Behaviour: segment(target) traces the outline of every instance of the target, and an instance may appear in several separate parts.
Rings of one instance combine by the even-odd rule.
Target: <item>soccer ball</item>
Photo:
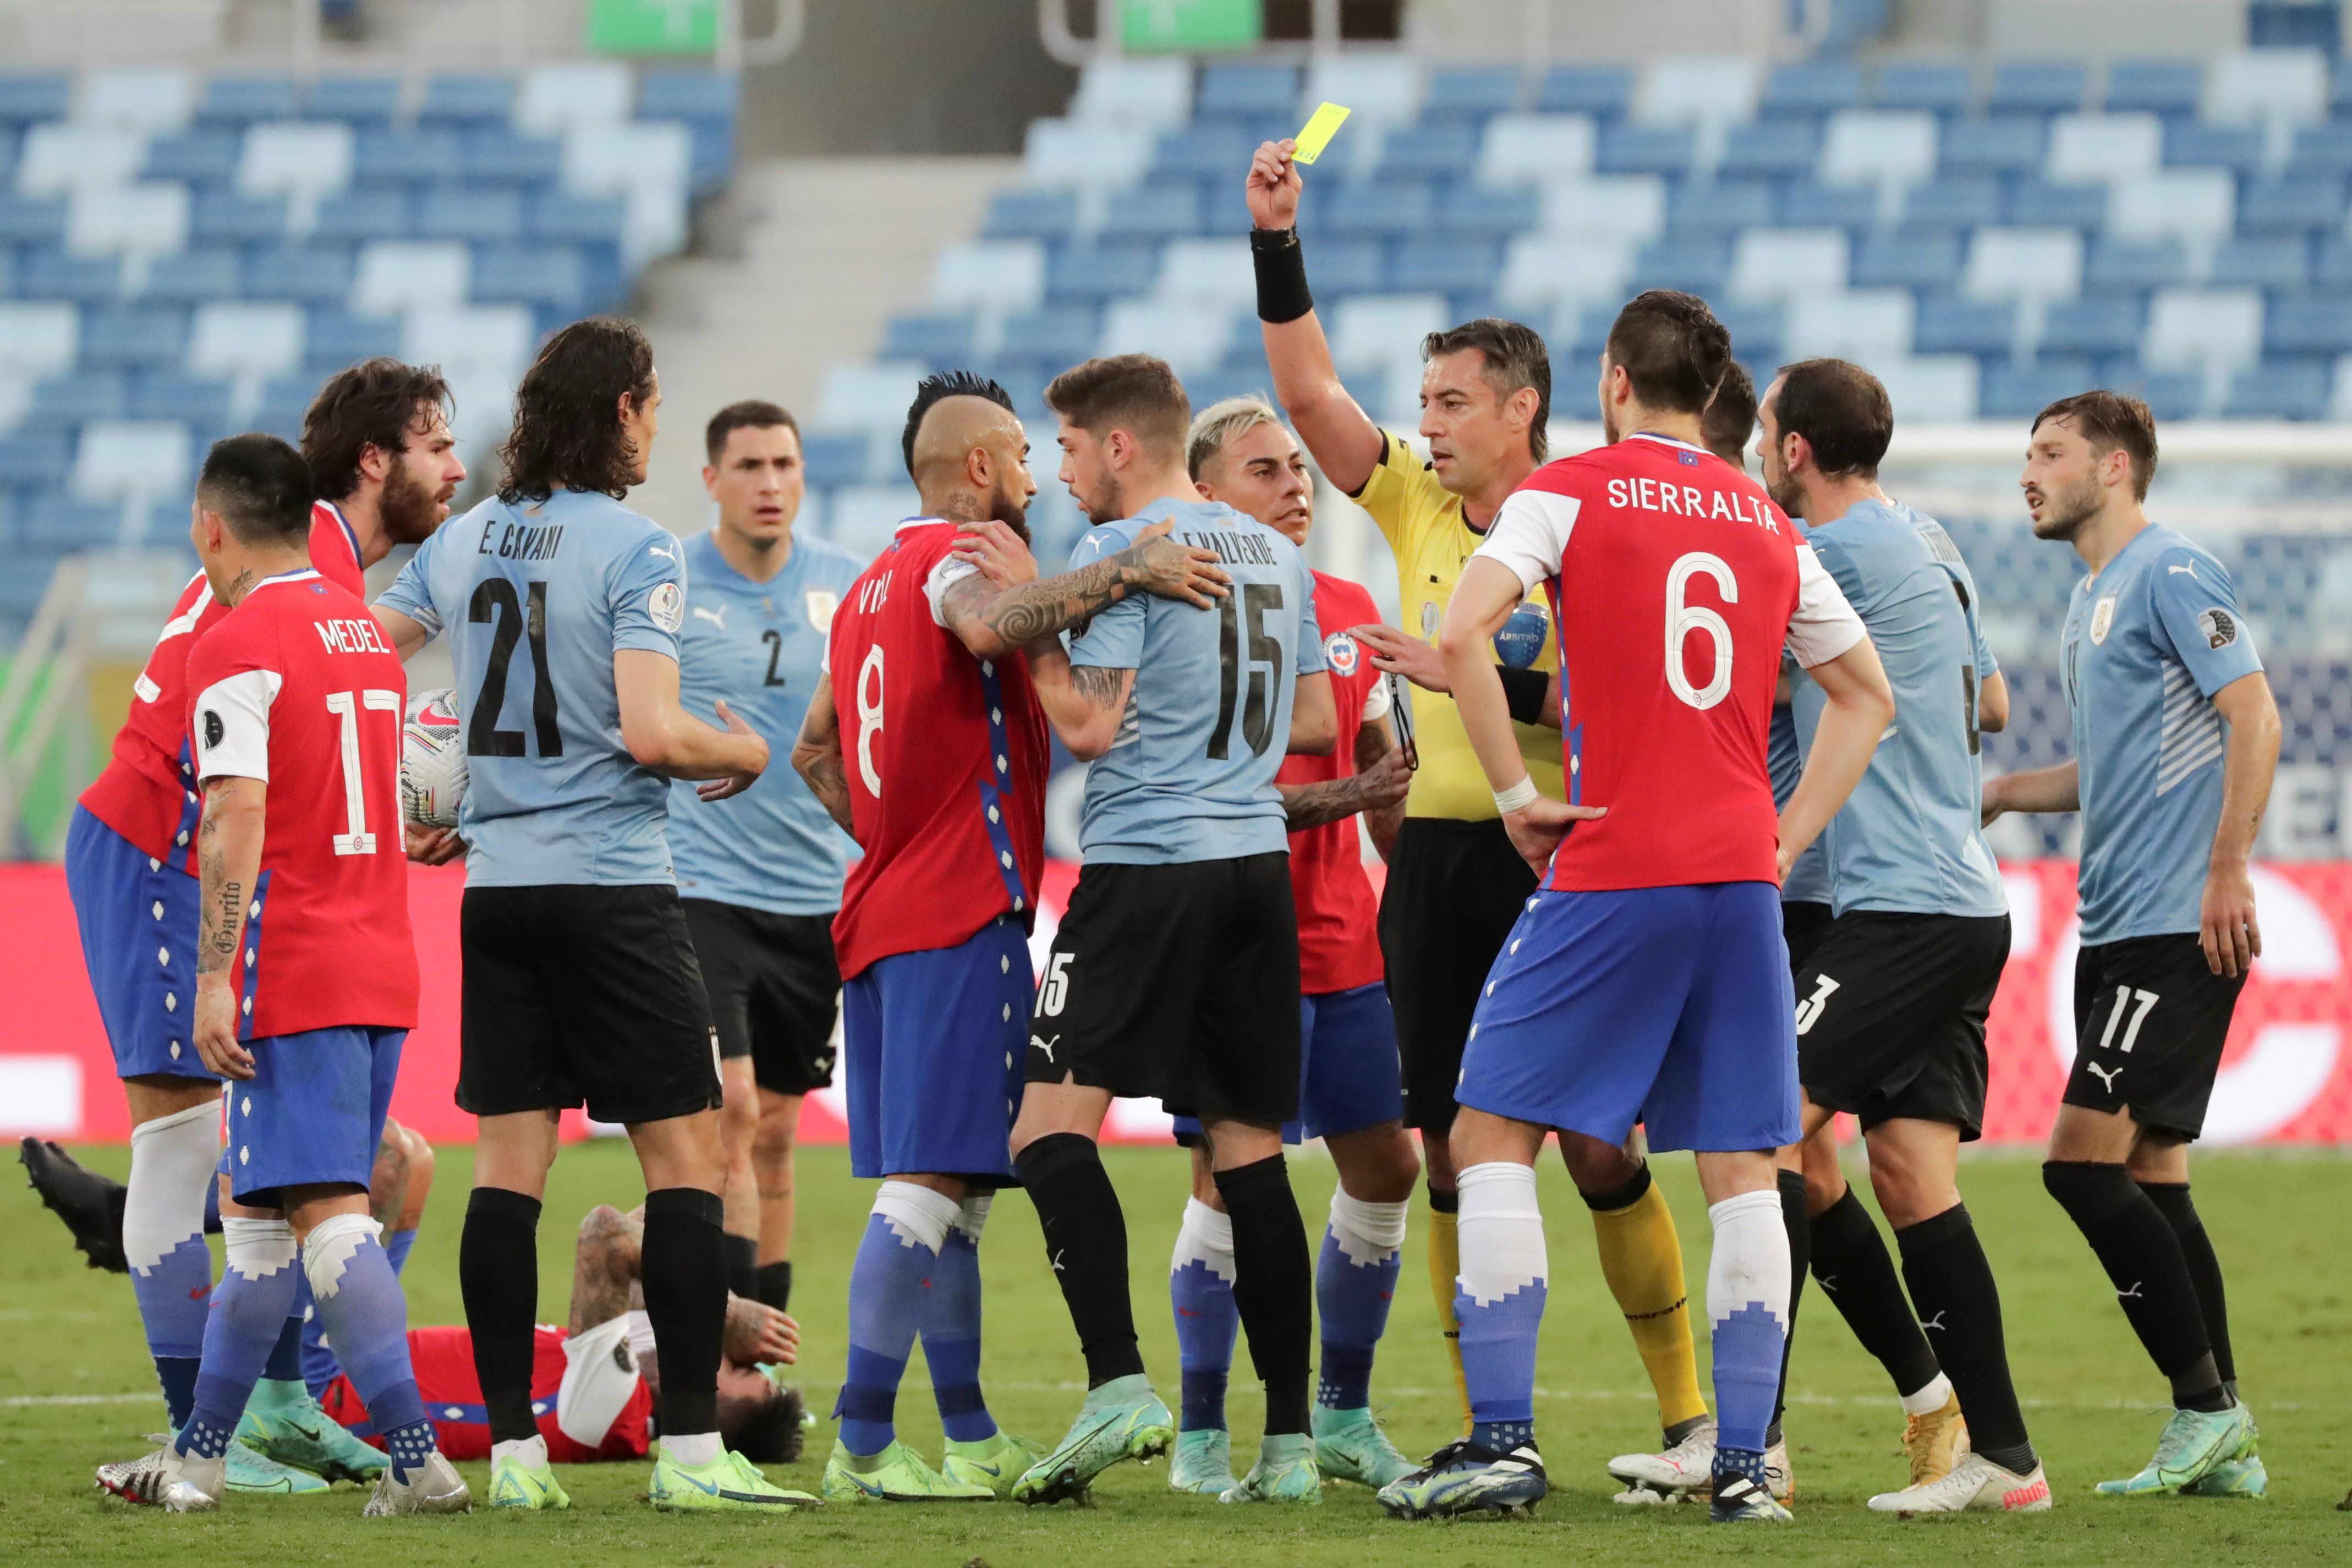
[[[459,806],[467,791],[468,776],[456,694],[449,689],[422,692],[411,700],[402,731],[401,790],[404,816],[411,824],[428,827],[453,827],[457,825]]]

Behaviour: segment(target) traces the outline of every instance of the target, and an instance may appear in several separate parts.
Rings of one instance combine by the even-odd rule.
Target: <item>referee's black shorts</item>
[[[1490,969],[1538,880],[1512,845],[1502,822],[1407,816],[1392,847],[1378,925],[1400,1047],[1406,1125],[1442,1136],[1450,1131],[1457,1109],[1454,1093],[1472,1016]]]

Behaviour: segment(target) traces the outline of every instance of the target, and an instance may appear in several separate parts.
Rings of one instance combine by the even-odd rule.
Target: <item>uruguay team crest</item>
[[[2092,613],[2088,632],[2090,639],[2095,646],[2102,645],[2111,627],[2117,596],[2111,594],[2096,600]]]
[[[824,589],[810,589],[805,592],[804,600],[807,617],[814,628],[821,634],[828,633],[831,622],[838,606],[839,597],[835,592]]]
[[[1357,642],[1347,632],[1337,632],[1327,637],[1324,644],[1325,654],[1332,673],[1342,678],[1355,675],[1360,661],[1360,649]]]

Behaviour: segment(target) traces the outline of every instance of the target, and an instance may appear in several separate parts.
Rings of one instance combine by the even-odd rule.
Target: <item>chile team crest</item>
[[[1347,632],[1337,632],[1325,638],[1324,650],[1331,673],[1341,678],[1351,677],[1356,673],[1360,662],[1360,647]]]

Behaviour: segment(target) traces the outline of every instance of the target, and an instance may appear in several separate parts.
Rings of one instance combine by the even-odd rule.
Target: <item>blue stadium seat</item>
[[[1667,233],[1677,238],[1709,238],[1732,236],[1743,228],[1766,226],[1772,222],[1773,193],[1769,185],[1760,182],[1709,183],[1687,180],[1676,183],[1668,195]]]
[[[2047,134],[2043,121],[2014,116],[1994,119],[1957,119],[1944,125],[1937,146],[1940,171],[1950,175],[2021,174],[2041,168],[2044,157]]]
[[[2275,290],[2301,290],[2309,281],[2309,247],[2302,236],[2231,238],[2217,247],[2207,280],[2215,287],[2254,287]]]
[[[319,79],[311,89],[306,111],[309,118],[341,121],[359,126],[386,126],[397,117],[402,99],[402,84],[396,77],[327,76]]]
[[[2209,124],[2192,121],[2175,121],[2166,123],[2163,139],[2163,163],[2167,167],[2221,168],[2242,176],[2254,174],[2263,166],[2265,136],[2261,128]]]
[[[1822,136],[1819,125],[1811,121],[1775,120],[1731,129],[1717,171],[1722,177],[1779,177],[1810,175],[1820,162]]]
[[[2011,189],[2007,205],[2008,222],[2022,226],[2073,226],[2093,228],[2105,225],[2108,193],[2105,186],[2053,184],[2038,180],[2021,181]]]
[[[731,123],[739,113],[740,91],[736,79],[719,72],[698,70],[646,70],[639,79],[637,114],[640,118]]]
[[[406,190],[393,186],[383,186],[365,191],[329,196],[320,201],[311,237],[321,241],[356,243],[371,240],[405,238],[415,232],[411,200]]]
[[[139,368],[176,363],[186,348],[188,321],[184,311],[169,307],[138,306],[99,306],[84,310],[79,356],[85,368]]]
[[[1150,241],[1192,236],[1201,226],[1201,204],[1199,184],[1190,181],[1151,184],[1112,194],[1106,206],[1101,234],[1105,242]]]
[[[2145,309],[2138,297],[2128,295],[2105,295],[2049,303],[2041,342],[2045,353],[2074,353],[2104,356],[2136,353],[2145,327]]]
[[[287,204],[282,197],[248,195],[227,190],[199,190],[194,193],[190,206],[189,240],[193,245],[248,244],[280,238],[287,233]]]
[[[1386,266],[1381,245],[1373,239],[1338,239],[1319,241],[1312,248],[1308,264],[1311,284],[1318,298],[1381,292],[1386,287]]]
[[[1966,64],[1948,61],[1892,62],[1880,69],[1874,100],[1880,108],[1922,110],[1950,115],[1966,111],[1976,96],[1970,68]]]
[[[0,300],[16,296],[16,258],[15,248],[0,244]]]
[[[214,129],[155,138],[149,145],[143,176],[149,179],[175,180],[198,184],[226,184],[234,179],[241,152],[240,139],[233,132]]]
[[[600,243],[615,247],[622,238],[625,221],[625,203],[618,197],[580,195],[556,190],[531,195],[526,199],[526,229],[530,237],[539,240]]]
[[[866,483],[872,477],[874,442],[871,433],[809,433],[803,438],[803,453],[808,484],[827,489],[841,485]]]
[[[1868,186],[1823,184],[1811,180],[1790,180],[1781,185],[1774,222],[1784,227],[1841,227],[1858,231],[1875,226],[1878,215],[1878,194]]]
[[[1981,369],[1979,385],[1979,416],[1986,419],[2028,419],[2054,400],[2086,390],[2095,383],[2088,361],[2079,358],[2045,358],[2029,362],[1988,361]]]
[[[2352,353],[2352,298],[2339,294],[2280,298],[2270,302],[2264,315],[2263,345],[2265,355],[2277,356]]]
[[[317,378],[368,358],[398,355],[401,349],[401,324],[397,320],[355,315],[337,306],[313,308],[306,312],[304,344],[305,369],[316,373],[294,389],[305,405],[314,394]]]
[[[1101,322],[1098,311],[1085,306],[1060,305],[1008,316],[1003,324],[1001,354],[1006,357],[1057,362],[1056,371],[1090,357],[1101,336]]]
[[[27,489],[62,486],[71,468],[71,438],[62,430],[49,430],[0,435],[0,487]]]
[[[1291,114],[1297,108],[1299,89],[1297,69],[1285,64],[1213,64],[1202,68],[1195,101],[1194,117],[1202,121]]]
[[[62,199],[20,196],[0,192],[0,243],[58,245],[64,241],[67,216],[66,205]]]
[[[250,299],[296,301],[311,304],[340,304],[349,294],[354,278],[354,261],[350,249],[325,244],[290,244],[255,247],[247,257],[244,294]]]
[[[235,298],[240,293],[242,283],[241,253],[234,248],[220,247],[189,251],[154,258],[149,267],[145,297],[152,300],[194,304],[208,299]]]
[[[1986,105],[1990,112],[2044,114],[2073,111],[2082,108],[2086,88],[2086,70],[2079,61],[2039,59],[2005,61],[1996,68]]]
[[[1819,59],[1777,66],[1767,79],[1759,101],[1759,112],[1767,116],[1818,116],[1862,104],[1864,97],[1860,68],[1847,61]]]
[[[20,253],[16,279],[16,293],[26,299],[91,302],[113,299],[120,292],[121,271],[120,258],[83,256],[53,247],[28,247]]]
[[[459,185],[429,191],[417,202],[415,231],[419,237],[488,242],[512,237],[523,228],[520,196],[509,190]]]
[[[2267,360],[2253,369],[2240,372],[2232,378],[2221,413],[2225,418],[2322,419],[2327,412],[2332,365],[2320,360],[2298,359],[2291,360]]]
[[[415,119],[420,126],[473,126],[509,122],[512,114],[515,85],[510,77],[443,72],[429,79]]]
[[[1983,356],[2008,356],[2015,338],[2015,307],[2013,302],[1979,300],[1937,295],[1924,298],[1918,302],[1914,327],[1914,351],[1920,353],[1967,353]]]
[[[1866,235],[1853,251],[1850,280],[1854,287],[1906,287],[1934,292],[1946,292],[1956,286],[1962,268],[1962,247],[1958,234],[1939,231]],[[1918,352],[1937,352],[1920,343]]]
[[[1155,279],[1159,260],[1156,247],[1138,245],[1106,246],[1080,244],[1056,247],[1048,259],[1047,295],[1055,302],[1097,303],[1110,297],[1148,292]]]
[[[1901,220],[1906,228],[1920,230],[1959,230],[2000,223],[2003,211],[2000,184],[1988,176],[1937,179],[1911,188],[1905,195]]]
[[[72,108],[72,81],[63,74],[0,75],[0,124],[21,125],[68,118]]]
[[[291,76],[266,76],[258,77],[213,77],[205,83],[194,113],[199,124],[241,128],[255,121],[298,119],[300,108],[296,84]]]
[[[114,371],[84,370],[43,380],[35,386],[19,431],[74,431],[84,420],[118,418],[123,416],[126,395],[123,375]]]
[[[79,500],[58,490],[34,497],[22,510],[17,535],[26,544],[55,550],[83,550],[104,547],[115,542],[120,535],[123,510],[116,504]]]
[[[1689,168],[1695,153],[1695,135],[1688,128],[1611,124],[1602,126],[1597,142],[1595,169],[1601,174],[1681,174]]]
[[[1033,238],[1051,240],[1066,238],[1077,229],[1076,195],[1072,192],[1017,188],[998,193],[993,198],[981,233],[989,238]]]
[[[1520,72],[1507,68],[1465,68],[1437,69],[1430,73],[1421,110],[1424,123],[1477,122],[1493,114],[1508,111],[1516,106],[1521,92]]]
[[[1672,238],[1651,243],[1638,253],[1629,293],[1653,288],[1670,288],[1706,296],[1720,293],[1731,266],[1729,239]]]
[[[1605,121],[1623,118],[1631,104],[1634,84],[1633,72],[1626,68],[1604,66],[1554,66],[1547,71],[1538,93],[1537,110],[1545,113],[1582,113]]]
[[[2150,111],[2169,117],[2192,115],[2198,110],[2202,89],[2202,68],[2192,61],[2122,60],[2110,64],[2104,106],[2108,112]]]
[[[1730,333],[1734,356],[1744,363],[1772,365],[1780,360],[1783,340],[1784,312],[1780,304],[1769,302],[1727,301],[1716,309],[1717,319]]]
[[[2199,374],[2151,369],[2127,355],[2102,366],[2097,384],[2142,397],[2159,422],[2196,418],[2204,412],[2204,382]]]
[[[1451,179],[1461,179],[1475,167],[1478,158],[1479,132],[1475,123],[1454,122],[1401,129],[1390,132],[1381,142],[1380,169],[1382,175],[1433,175]]]
[[[2086,289],[2144,290],[2182,283],[2187,274],[2187,257],[2177,241],[2139,242],[2100,237],[2093,242],[2084,257],[2084,281]]]
[[[1499,246],[1493,242],[1466,241],[1453,236],[1426,235],[1402,239],[1395,244],[1389,274],[1389,286],[1396,293],[1430,291],[1457,294],[1490,290],[1501,267]]]
[[[1245,131],[1230,124],[1220,122],[1185,127],[1162,134],[1156,147],[1151,168],[1152,176],[1239,181],[1248,166],[1255,146]]]
[[[232,389],[227,383],[168,373],[139,377],[130,385],[122,412],[134,419],[163,419],[178,421],[199,432],[217,432],[228,424]]]
[[[2352,171],[2352,120],[2338,120],[2326,124],[2303,127],[2296,132],[2286,173],[2289,179],[2315,175],[2339,177]]]
[[[2352,290],[2352,240],[2339,233],[2322,236],[2315,251],[2312,275],[2315,287],[2331,290]]]
[[[1535,230],[1541,222],[1541,201],[1537,192],[1527,189],[1501,190],[1458,183],[1441,187],[1436,227],[1444,235],[1467,238],[1501,238]]]
[[[588,280],[579,255],[571,247],[495,244],[476,247],[473,258],[470,291],[472,299],[486,303],[522,303],[557,313],[569,319],[584,313],[588,303]]]
[[[266,384],[260,403],[249,421],[251,428],[279,437],[299,445],[307,410],[325,376],[346,366],[344,362],[330,364],[316,364],[316,374],[271,380]]]
[[[458,136],[446,131],[402,131],[373,129],[361,131],[354,139],[353,182],[362,184],[404,184],[456,182],[460,176]]]
[[[484,126],[467,131],[459,141],[458,165],[461,177],[468,181],[520,184],[553,184],[562,174],[562,148],[560,142],[545,138],[521,135],[501,126]]]
[[[890,319],[879,357],[891,360],[916,360],[930,363],[961,363],[971,358],[974,323],[967,317],[957,315],[900,315]]]
[[[2238,228],[2243,234],[2316,231],[2335,228],[2345,216],[2346,197],[2344,179],[2316,172],[2281,179],[2255,179],[2242,184],[2238,205]]]
[[[1378,237],[1419,232],[1432,226],[1434,206],[1426,183],[1382,182],[1379,184],[1349,184],[1323,186],[1308,195],[1301,203],[1299,227],[1309,237]]]

